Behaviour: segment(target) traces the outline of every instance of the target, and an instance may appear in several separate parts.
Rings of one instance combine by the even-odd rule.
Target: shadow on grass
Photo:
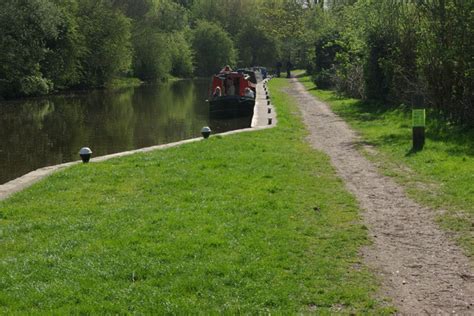
[[[445,124],[438,118],[432,118],[432,122],[428,126],[428,139],[435,141],[440,141],[445,142],[451,144],[450,148],[446,149],[447,152],[454,155],[463,155],[474,156],[474,128],[462,127],[456,126],[452,126]]]
[[[332,96],[326,99],[331,102],[335,102],[350,103],[350,107],[346,107],[341,111],[344,111],[344,116],[350,119],[358,121],[368,121],[383,120],[386,114],[395,110],[394,107],[388,106],[381,103],[365,101],[353,99],[347,99],[343,96]]]
[[[374,147],[378,145],[378,142],[374,141],[363,140],[359,140],[360,141],[356,141],[354,144],[359,147],[360,146],[365,147],[363,146]]]
[[[433,143],[443,144],[441,146],[445,147],[443,151],[452,156],[465,156],[474,157],[474,131],[468,131],[462,134],[463,128],[455,129],[448,131],[442,131],[432,128],[427,128],[426,135],[426,140],[430,141]],[[412,148],[406,153],[405,157],[412,156],[423,151],[423,149],[417,150]]]
[[[408,157],[413,156],[422,151],[422,149],[416,149],[412,147],[405,155],[405,157]]]
[[[396,105],[388,103],[383,103],[379,101],[365,101],[357,99],[352,99],[344,95],[339,94],[332,89],[324,89],[313,86],[308,88],[309,91],[320,91],[320,97],[325,101],[332,102],[338,110],[342,116],[350,120],[358,121],[362,122],[379,120],[382,124],[387,123],[397,123],[396,128],[411,129],[411,107],[406,105]],[[468,127],[462,127],[448,124],[441,116],[427,110],[426,140],[442,144],[445,152],[453,155],[460,156],[466,155],[470,157],[474,157],[474,126]],[[393,141],[393,136],[387,135],[379,141]],[[411,139],[405,137],[400,145],[402,146],[406,145],[408,140],[411,145]],[[312,82],[311,77],[301,79],[302,82]],[[418,152],[411,149],[407,153],[407,155],[412,155]],[[393,117],[387,118],[384,116],[394,113]],[[299,78],[307,75],[303,73],[296,76]],[[350,106],[337,106],[346,104]],[[400,120],[396,119],[400,116]]]

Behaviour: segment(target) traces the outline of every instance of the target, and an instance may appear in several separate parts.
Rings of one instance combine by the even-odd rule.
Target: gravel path
[[[339,175],[345,182],[347,187],[356,197],[363,211],[363,217],[374,245],[364,250],[364,256],[368,265],[381,276],[383,295],[392,298],[400,313],[409,315],[438,314],[451,314],[474,315],[474,277],[469,259],[460,250],[434,223],[434,212],[418,204],[406,196],[404,190],[390,178],[380,175],[376,167],[359,153],[355,146],[358,140],[357,136],[344,121],[332,112],[326,104],[314,99],[296,79],[291,79],[291,89],[287,92],[296,98],[304,116],[304,120],[310,132],[309,141],[313,147],[328,154]]]

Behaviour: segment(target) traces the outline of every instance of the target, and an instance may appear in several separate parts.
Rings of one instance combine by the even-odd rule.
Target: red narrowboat
[[[256,91],[256,84],[250,81],[250,75],[240,72],[235,72],[228,66],[226,66],[217,74],[213,76],[209,99],[210,109],[210,114],[216,116],[229,116],[233,117],[238,116],[252,116],[255,103]]]

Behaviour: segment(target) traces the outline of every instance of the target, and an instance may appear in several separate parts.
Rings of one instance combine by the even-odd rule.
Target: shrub
[[[21,79],[20,83],[21,89],[21,93],[25,95],[43,95],[48,93],[53,89],[53,84],[50,80],[43,78],[40,76],[28,76]]]

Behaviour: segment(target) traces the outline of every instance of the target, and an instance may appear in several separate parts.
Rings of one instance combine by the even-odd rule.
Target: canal
[[[40,98],[27,99],[5,102],[0,102],[0,185],[38,168],[73,161],[79,159],[78,152],[81,147],[86,146],[91,147],[94,156],[98,156],[155,145],[168,143],[200,136],[200,129],[208,124],[214,132],[222,132],[251,126],[251,118],[219,120],[210,120],[209,109],[206,99],[210,80],[181,80],[157,85],[143,85],[138,87],[109,90],[97,90],[71,93]]]

